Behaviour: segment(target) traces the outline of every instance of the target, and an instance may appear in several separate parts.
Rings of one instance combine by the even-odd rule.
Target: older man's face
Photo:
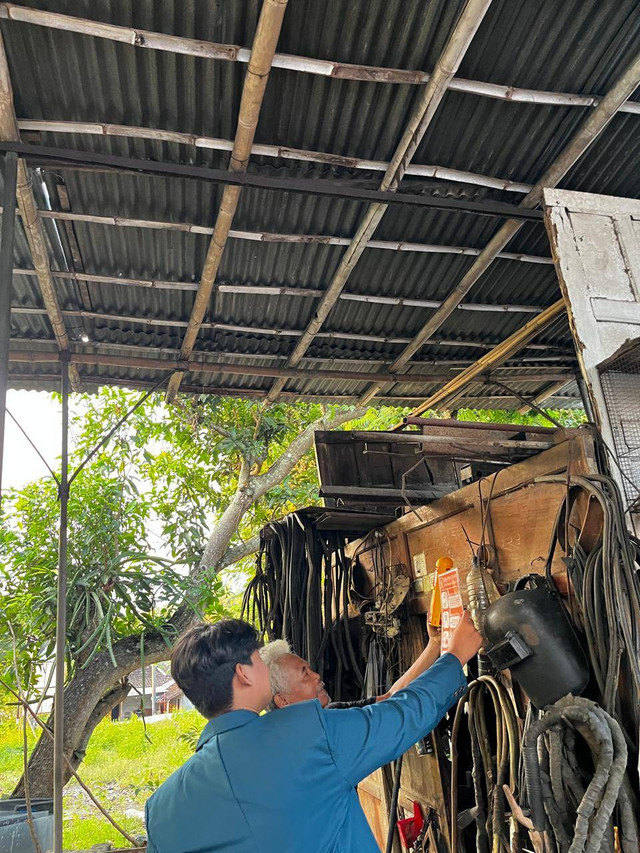
[[[294,654],[286,654],[278,662],[285,676],[288,687],[285,692],[275,694],[274,701],[279,708],[287,705],[314,699],[318,699],[323,708],[330,702],[330,698],[318,673],[312,670],[305,660]]]

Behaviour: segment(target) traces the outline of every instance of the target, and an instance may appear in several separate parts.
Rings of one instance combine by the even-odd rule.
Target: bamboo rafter
[[[446,93],[448,85],[453,78],[474,36],[481,24],[492,0],[468,0],[453,29],[416,106],[405,128],[380,185],[381,191],[396,192],[407,168],[435,115]],[[289,359],[289,365],[295,367],[303,357],[322,327],[381,220],[389,207],[383,203],[370,203],[327,288],[303,334],[297,343]],[[268,395],[269,402],[274,402],[286,383],[280,379],[275,381]]]
[[[364,353],[363,357],[357,358],[345,354],[344,350],[335,350],[325,356],[306,356],[301,362],[311,366],[329,363],[342,366],[353,364],[360,366],[364,363],[369,367],[379,365],[385,368],[390,365],[392,358],[373,357],[373,353]],[[521,370],[523,362],[532,362],[530,370],[549,364],[560,370],[565,369],[565,365],[573,365],[575,361],[575,353],[569,353],[565,355],[520,355],[512,363],[507,360],[500,368],[506,377],[511,375],[507,372]],[[287,354],[237,351],[194,351],[192,355],[193,360],[200,358],[222,358],[276,362],[286,362]],[[412,369],[440,367],[447,368],[462,368],[474,363],[473,359],[465,358],[446,359],[439,357],[426,360],[412,361]],[[112,351],[116,354],[128,351],[136,355],[140,353],[140,346],[133,344],[104,342],[83,342],[82,346],[90,349],[97,348],[101,351],[107,352]],[[179,348],[145,346],[144,353],[151,355],[175,357],[181,352]],[[10,343],[30,347],[51,344],[50,339],[13,337]]]
[[[144,228],[171,231],[178,231],[191,234],[208,236],[213,234],[213,227],[200,225],[192,223],[161,220],[151,220],[136,218],[38,209],[38,214],[41,218],[59,221],[72,221],[116,227]],[[230,229],[229,238],[268,243],[288,243],[339,246],[349,246],[351,238],[328,235],[291,234]],[[472,247],[451,246],[436,244],[426,244],[406,241],[370,240],[366,244],[366,248],[402,252],[411,252],[431,254],[452,254],[476,257],[483,251]],[[534,264],[553,265],[553,260],[549,257],[519,253],[502,252],[497,256],[502,259]]]
[[[532,410],[532,406],[540,406],[540,405],[556,395],[559,391],[563,389],[567,383],[560,380],[554,382],[533,397],[531,401],[531,405],[523,405],[517,410],[521,414],[526,414]]]
[[[17,203],[35,270],[39,288],[54,335],[60,350],[66,352],[69,348],[69,340],[55,291],[49,265],[47,246],[41,220],[32,189],[30,177],[24,159],[19,159],[17,169]],[[3,40],[0,33],[0,140],[5,141],[17,141],[19,137],[14,107],[13,89]],[[69,375],[72,387],[77,391],[80,386],[80,379],[77,370],[74,366]]]
[[[245,77],[234,142],[228,170],[235,173],[246,173],[259,116],[284,15],[288,0],[263,0]],[[194,347],[206,312],[208,308],[216,277],[240,198],[241,187],[227,185],[224,189],[216,220],[186,332],[182,344],[181,359],[188,359]],[[178,371],[170,377],[166,396],[168,401],[172,401],[178,392],[183,376],[182,372]]]
[[[56,279],[120,286],[135,286],[149,289],[187,291],[192,292],[197,291],[198,285],[194,282],[188,282],[135,278],[94,274],[88,274],[83,272],[51,270],[51,275]],[[230,293],[246,295],[286,296],[306,298],[320,298],[324,291],[317,289],[288,286],[268,285],[218,284],[216,290],[221,293]],[[391,297],[343,292],[339,298],[346,301],[353,301],[365,303],[425,308],[438,308],[442,303],[434,300],[424,300],[405,297]],[[458,310],[486,313],[539,313],[543,307],[533,305],[468,303],[459,305]],[[35,269],[21,268],[14,268],[13,275],[35,275]]]
[[[9,3],[0,3],[0,18],[116,41],[139,48],[156,50],[214,60],[244,63],[249,63],[250,52],[247,48],[121,26],[72,16],[24,7]],[[276,53],[273,58],[272,67],[337,79],[390,84],[421,85],[428,83],[431,74],[423,71],[371,66]],[[595,107],[602,100],[601,96],[538,90],[453,77],[446,86],[450,90],[513,103],[524,103],[563,107]],[[640,103],[630,101],[621,108],[622,112],[640,114]]]
[[[87,319],[138,324],[149,327],[188,328],[188,321],[168,318],[146,317],[81,310],[63,310],[61,315]],[[277,328],[213,322],[203,322],[200,328],[216,331],[269,336],[301,338],[304,334],[304,330]],[[356,340],[393,345],[409,343],[410,338],[397,336],[388,336],[348,332],[349,340]],[[494,343],[461,340],[440,339],[431,341],[432,345],[489,350],[495,347]],[[22,306],[12,306],[11,313],[17,315],[47,316],[46,310],[38,307]],[[317,338],[332,339],[344,341],[346,332],[342,331],[326,331],[316,334]],[[548,346],[531,344],[530,349],[548,350]]]
[[[469,383],[479,381],[486,373],[498,367],[503,361],[512,356],[521,348],[530,345],[530,341],[565,312],[566,308],[564,300],[560,299],[540,314],[495,347],[429,397],[418,407],[413,411],[411,415],[419,415],[428,410],[447,403],[458,396]]]
[[[86,122],[18,119],[19,130],[142,139],[187,145],[207,150],[231,151],[234,143],[230,140],[193,135],[193,134],[126,125]],[[252,155],[315,163],[353,169],[384,172],[390,164],[386,162],[273,145],[254,144],[251,150]],[[433,178],[486,187],[516,193],[527,193],[531,188],[530,184],[434,165],[410,164],[406,170],[405,175]]]

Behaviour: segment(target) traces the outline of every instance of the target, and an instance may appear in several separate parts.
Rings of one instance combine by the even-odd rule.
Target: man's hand
[[[477,654],[483,644],[483,638],[475,627],[468,611],[465,611],[463,617],[458,625],[453,632],[449,646],[448,652],[456,656],[463,666],[473,657]]]
[[[441,638],[441,628],[437,626],[430,624],[427,620],[427,629],[429,640],[429,642],[440,642]]]

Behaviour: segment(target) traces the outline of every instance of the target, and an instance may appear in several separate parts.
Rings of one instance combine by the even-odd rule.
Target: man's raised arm
[[[466,680],[462,668],[480,649],[483,640],[466,613],[452,636],[449,651],[425,672],[385,701],[362,708],[347,709],[338,713],[321,713],[329,745],[336,766],[349,785],[355,785],[376,769],[401,755],[413,744],[434,728],[447,711],[466,692]]]

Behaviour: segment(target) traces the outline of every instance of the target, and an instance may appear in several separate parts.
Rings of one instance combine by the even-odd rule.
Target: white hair
[[[282,668],[281,663],[283,656],[293,653],[289,644],[285,639],[280,639],[268,643],[258,651],[264,663],[268,666],[270,674],[270,682],[272,694],[287,692],[289,688],[289,680]]]

